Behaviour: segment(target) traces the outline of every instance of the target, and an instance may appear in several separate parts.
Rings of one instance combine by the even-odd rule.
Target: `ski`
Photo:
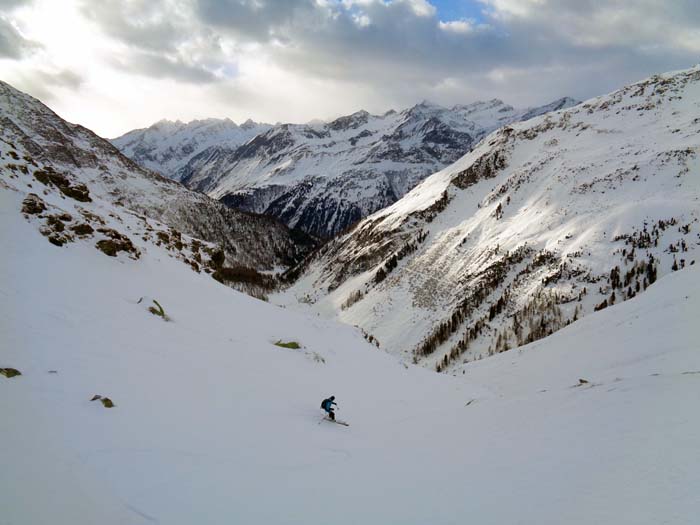
[[[339,420],[333,420],[327,417],[323,417],[322,420],[323,420],[335,423],[340,425],[347,426],[349,427],[349,423]]]

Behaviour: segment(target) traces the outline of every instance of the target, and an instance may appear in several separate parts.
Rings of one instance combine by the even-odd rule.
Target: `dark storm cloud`
[[[0,17],[0,58],[20,59],[32,53],[41,47],[38,43],[28,40],[21,36],[12,24],[4,18]]]

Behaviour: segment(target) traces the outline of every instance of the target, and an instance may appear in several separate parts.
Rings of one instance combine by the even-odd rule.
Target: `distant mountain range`
[[[321,237],[331,237],[366,216],[395,202],[427,176],[447,166],[469,151],[488,133],[504,125],[575,105],[575,100],[563,98],[544,106],[519,110],[497,99],[449,108],[425,102],[399,112],[391,111],[379,116],[362,111],[324,123],[267,125],[249,121],[240,126],[229,120],[212,119],[185,124],[162,121],[146,129],[132,131],[112,141],[123,153],[139,163],[236,208],[273,216],[288,225]]]
[[[170,178],[193,157],[209,147],[225,144],[231,147],[243,144],[258,134],[270,129],[272,125],[256,123],[250,120],[240,126],[228,119],[207,119],[192,121],[186,124],[179,121],[162,120],[145,129],[133,130],[111,141],[119,148],[121,152],[142,166],[158,172]]]

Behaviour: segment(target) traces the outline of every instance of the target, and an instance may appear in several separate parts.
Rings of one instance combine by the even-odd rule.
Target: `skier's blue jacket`
[[[338,405],[331,399],[329,398],[322,401],[321,408],[327,412],[331,412],[332,410],[332,405]]]

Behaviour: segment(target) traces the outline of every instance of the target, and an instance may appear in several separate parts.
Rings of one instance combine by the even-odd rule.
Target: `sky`
[[[448,106],[497,97],[517,107],[543,104],[567,95],[583,101],[656,73],[691,67],[700,61],[700,9],[694,0],[0,0],[0,79],[42,100],[68,121],[80,123],[108,139],[163,119],[183,120],[226,117],[240,123],[250,118],[262,122],[304,122],[314,119],[328,119],[363,109],[377,113],[411,106],[425,99]]]

